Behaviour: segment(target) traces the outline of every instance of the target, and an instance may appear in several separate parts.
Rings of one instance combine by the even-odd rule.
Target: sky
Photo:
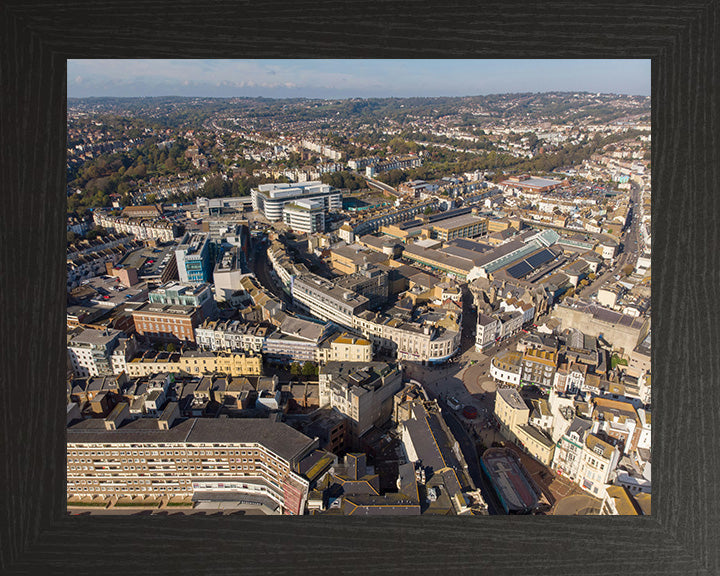
[[[68,97],[110,96],[122,97],[143,96],[250,97],[289,98],[300,97],[333,99],[359,97],[466,96],[519,92],[582,91],[650,96],[650,60],[482,60],[460,59],[410,60],[370,60],[366,59],[330,60],[161,60],[139,59],[91,60],[68,60]]]

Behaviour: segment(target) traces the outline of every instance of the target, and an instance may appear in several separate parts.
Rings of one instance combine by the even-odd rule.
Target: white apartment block
[[[112,366],[112,353],[122,332],[118,330],[106,329],[107,330],[82,329],[81,332],[71,338],[67,344],[68,355],[74,374],[78,377],[109,375],[113,373]]]
[[[283,211],[283,221],[294,231],[308,234],[325,231],[325,203],[320,199],[302,199],[285,205]]]
[[[577,482],[582,488],[598,498],[604,498],[606,494],[606,488],[617,465],[621,455],[619,450],[614,446],[604,441],[593,434],[588,434],[584,442],[582,458]]]

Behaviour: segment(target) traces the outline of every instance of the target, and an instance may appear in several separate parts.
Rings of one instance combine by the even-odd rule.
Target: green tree
[[[302,372],[302,368],[300,364],[296,362],[293,362],[290,366],[290,373],[295,376],[299,376]]]
[[[105,232],[104,228],[97,226],[96,226],[86,233],[85,237],[89,240],[93,240],[99,236],[102,236]]]
[[[308,361],[303,364],[302,369],[302,375],[305,376],[312,376],[316,374],[316,369],[315,365],[311,362]]]
[[[208,198],[215,198],[224,197],[230,195],[231,189],[231,184],[218,175],[214,176],[211,176],[205,183],[202,189],[202,195]]]

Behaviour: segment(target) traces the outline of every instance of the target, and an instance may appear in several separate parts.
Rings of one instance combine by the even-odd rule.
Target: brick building
[[[192,306],[174,305],[155,303],[147,303],[132,313],[136,331],[139,336],[145,336],[151,340],[177,342],[195,342],[194,329],[202,322],[202,313],[200,308]]]

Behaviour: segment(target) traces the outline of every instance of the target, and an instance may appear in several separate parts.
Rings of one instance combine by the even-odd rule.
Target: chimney
[[[162,413],[158,419],[158,428],[161,430],[169,430],[180,416],[179,403],[175,401],[173,402],[168,402]]]
[[[119,402],[105,419],[104,421],[106,430],[115,430],[121,426],[125,420],[130,419],[129,404],[126,402]]]

